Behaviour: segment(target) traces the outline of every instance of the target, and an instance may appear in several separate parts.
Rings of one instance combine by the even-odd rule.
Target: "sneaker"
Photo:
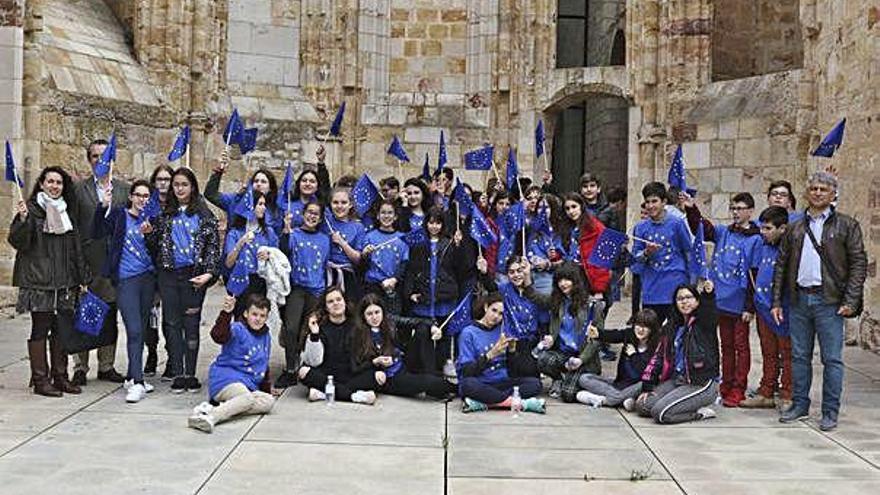
[[[623,405],[624,409],[628,412],[632,412],[635,408],[635,399],[631,397],[629,397],[623,401]]]
[[[114,383],[124,383],[125,379],[123,376],[118,373],[115,369],[112,368],[108,370],[103,372],[99,371],[97,375],[98,380],[106,381]]]
[[[183,393],[187,388],[187,383],[186,378],[182,376],[174,377],[171,387],[171,392],[177,394]]]
[[[273,388],[278,389],[284,389],[295,386],[297,382],[297,377],[295,372],[288,371],[284,370],[277,378],[274,383]]]
[[[775,408],[775,401],[771,398],[766,397],[760,394],[757,394],[754,396],[746,399],[739,403],[739,407],[748,408]]]
[[[543,414],[546,412],[545,405],[545,400],[541,398],[534,397],[522,400],[522,410],[525,412],[531,412],[539,414]]]
[[[214,406],[208,402],[204,401],[193,408],[193,415],[202,415],[200,414],[209,415],[212,413]]]
[[[352,393],[351,397],[351,401],[354,403],[369,405],[373,405],[376,400],[376,396],[375,392],[371,391],[365,391],[359,390]]]
[[[703,420],[714,418],[718,415],[712,408],[708,407],[701,407],[696,412],[697,418]]]
[[[576,393],[576,400],[581,403],[586,404],[594,408],[598,408],[604,405],[606,401],[606,397],[604,396],[598,395],[585,390],[582,390]]]
[[[199,381],[195,376],[186,377],[186,389],[188,392],[195,393],[200,391],[203,385]]]
[[[326,401],[326,396],[323,392],[319,390],[314,388],[310,388],[308,395],[308,400],[312,402],[322,401]]]
[[[172,382],[175,377],[170,368],[170,366],[166,365],[166,367],[160,379],[163,382]]]
[[[87,382],[86,372],[82,370],[78,370],[74,372],[71,380],[70,380],[73,385],[80,386],[86,386]]]
[[[136,403],[140,401],[146,397],[146,389],[143,384],[137,383],[128,388],[125,400],[129,403]]]
[[[466,397],[463,399],[462,406],[462,413],[480,412],[488,410],[488,406],[483,403]],[[523,401],[523,405],[525,405],[525,401]]]
[[[780,423],[793,423],[798,421],[809,417],[809,411],[793,406],[781,414],[779,420]]]
[[[212,433],[215,425],[215,421],[212,415],[208,414],[198,414],[189,417],[188,422],[188,427],[196,429],[202,431],[206,433]]]
[[[824,432],[828,432],[836,429],[838,424],[837,415],[833,413],[823,413],[822,417],[819,423],[819,429]]]
[[[444,378],[452,383],[457,380],[457,375],[456,371],[455,366],[451,359],[447,360],[443,367],[442,371],[443,371]]]
[[[128,390],[136,383],[131,379],[126,379],[123,384],[124,390]],[[150,393],[154,391],[154,386],[148,383],[144,382],[140,384],[145,388],[145,393]]]
[[[561,392],[562,384],[561,380],[553,380],[550,387],[548,394],[551,398],[555,399],[559,399],[561,396]]]

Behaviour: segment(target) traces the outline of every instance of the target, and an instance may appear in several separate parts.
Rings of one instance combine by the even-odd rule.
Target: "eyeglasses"
[[[786,191],[771,191],[768,196],[775,197],[781,197],[788,198],[790,194]]]

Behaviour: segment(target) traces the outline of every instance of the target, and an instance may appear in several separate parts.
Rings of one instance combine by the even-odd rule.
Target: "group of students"
[[[196,175],[187,167],[158,166],[149,179],[128,184],[125,202],[116,202],[120,181],[91,177],[83,180],[99,197],[88,233],[68,210],[79,209],[68,172],[57,166],[42,170],[29,198],[18,205],[8,240],[17,251],[13,283],[20,288],[18,310],[32,313],[33,327],[29,345],[34,392],[51,397],[80,391],[67,377],[67,356],[55,337],[59,324],[69,324],[83,288],[99,276],[111,280],[127,334],[126,401],[139,402],[154,388],[145,381],[143,352],[158,289],[168,359],[164,375],[175,393],[202,389],[196,373],[200,341],[199,330],[206,289],[216,282],[226,283],[229,293],[210,335],[223,348],[208,372],[209,401],[196,406],[188,424],[209,433],[217,423],[236,415],[269,412],[276,394],[301,382],[310,400],[339,400],[373,405],[377,393],[443,399],[461,395],[464,413],[512,407],[543,414],[542,375],[551,378],[550,397],[594,406],[623,407],[667,424],[714,417],[711,406],[720,391],[725,406],[766,406],[790,399],[790,355],[785,326],[768,319],[775,245],[795,205],[789,183],[773,183],[760,228],[749,222],[754,200],[745,192],[732,198],[732,226],[714,226],[704,220],[689,195],[654,182],[643,187],[643,218],[634,229],[634,244],[609,268],[590,263],[590,256],[605,228],[622,229],[625,193],[616,189],[606,201],[598,178],[585,174],[578,192],[555,194],[548,174],[541,186],[522,178],[512,191],[493,179],[482,193],[457,180],[451,167],[432,176],[381,180],[382,195],[362,217],[355,214],[351,189],[357,178],[341,177],[332,185],[319,148],[317,165],[303,168],[285,195],[271,170],[257,169],[239,191],[220,192],[220,183],[229,161],[224,152],[201,193]],[[630,328],[604,329],[605,316],[617,297],[620,274],[628,267],[638,279]],[[757,313],[766,373],[756,398],[745,399],[748,368],[748,320]],[[474,215],[456,189],[463,188],[495,235],[487,245],[470,234]],[[107,253],[100,273],[92,273],[83,256],[82,240],[102,241]],[[622,344],[615,378],[601,376],[601,360],[609,344]],[[268,362],[273,332],[285,351],[284,366],[272,380]],[[716,245],[711,271],[692,250],[697,236]],[[226,231],[223,243],[211,203],[225,213]],[[525,221],[512,230],[510,216],[519,209]],[[52,343],[52,371],[46,362],[46,338]],[[155,369],[155,346],[147,358]],[[155,197],[161,209],[150,212]],[[777,361],[783,369],[780,386]]]

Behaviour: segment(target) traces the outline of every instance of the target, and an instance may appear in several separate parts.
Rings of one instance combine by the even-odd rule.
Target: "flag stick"
[[[399,158],[397,161],[397,178],[400,185],[401,187],[403,183],[402,162]]]
[[[442,331],[445,326],[449,323],[455,314],[455,311],[451,312],[444,321],[439,327],[441,330]]]
[[[187,145],[185,152],[186,152],[186,157],[185,166],[186,168],[191,170],[190,161],[190,146],[188,142]]]
[[[380,249],[385,246],[391,244],[395,241],[399,239],[399,237],[395,237],[393,238],[385,241],[374,246],[373,247],[374,251]]]
[[[520,199],[523,203],[524,215],[522,231],[522,255],[525,259],[526,255],[526,223],[525,218],[527,215],[525,211],[525,198],[522,190],[521,183],[518,176],[516,180],[519,192]]]
[[[630,237],[634,240],[636,240],[651,244],[657,244],[656,242],[650,241],[646,239],[634,236],[628,236]]]
[[[332,233],[336,232],[335,231],[335,230],[331,224],[328,217],[325,214],[324,218],[325,222]]]
[[[482,258],[483,257],[482,248],[481,244],[478,242],[477,241],[478,251],[478,257]]]
[[[460,233],[460,208],[459,203],[456,199],[455,203],[456,209],[456,234]]]
[[[499,174],[497,170],[494,160],[492,162],[492,171],[493,171],[496,178],[500,184],[504,184],[503,183]]]

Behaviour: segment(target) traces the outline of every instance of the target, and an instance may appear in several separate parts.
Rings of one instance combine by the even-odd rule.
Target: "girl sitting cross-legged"
[[[502,322],[504,312],[502,295],[494,292],[478,301],[474,313],[475,319],[473,323],[464,328],[458,338],[459,352],[458,364],[460,391],[463,398],[463,412],[485,411],[489,408],[509,408],[511,403],[513,388],[518,387],[524,411],[545,413],[545,400],[538,397],[542,387],[540,380],[536,377],[533,363],[523,358],[522,354],[516,354],[516,340],[510,338],[504,334]]]

